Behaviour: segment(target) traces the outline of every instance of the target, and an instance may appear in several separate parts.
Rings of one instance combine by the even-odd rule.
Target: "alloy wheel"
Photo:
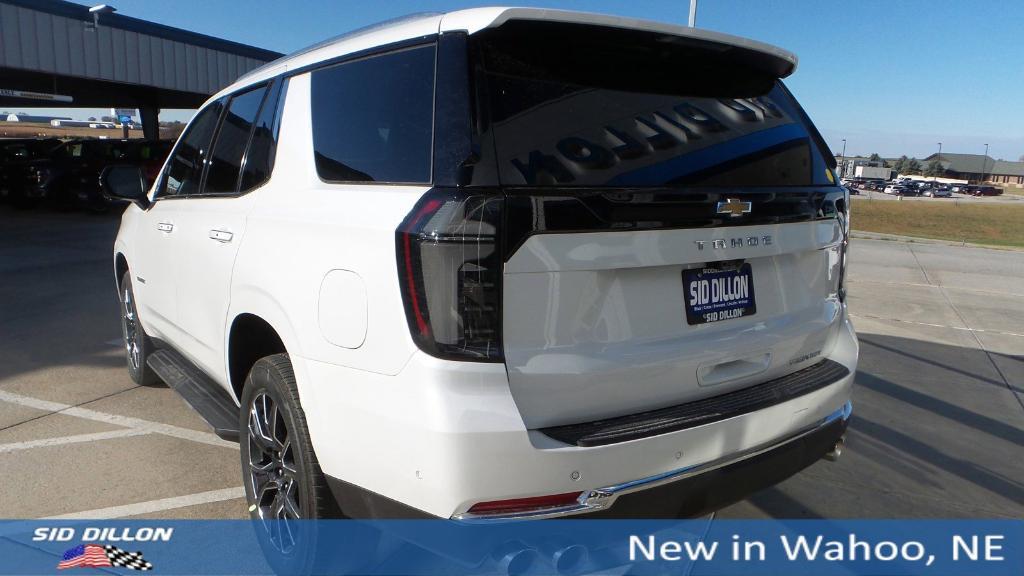
[[[129,362],[132,370],[139,370],[141,363],[141,351],[139,341],[140,336],[136,318],[134,302],[130,288],[125,287],[122,300],[123,307],[122,322],[124,341]]]
[[[250,407],[248,420],[249,474],[253,491],[255,511],[267,530],[272,543],[283,553],[291,552],[297,540],[295,520],[303,518],[299,501],[299,488],[300,476],[295,457],[295,451],[283,414],[272,397],[265,392],[260,392],[254,399]]]

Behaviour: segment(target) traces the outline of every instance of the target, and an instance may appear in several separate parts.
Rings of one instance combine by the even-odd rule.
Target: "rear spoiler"
[[[525,22],[540,22],[572,24],[653,33],[663,36],[664,40],[702,47],[712,52],[728,53],[730,60],[778,79],[787,77],[795,71],[798,61],[795,54],[770,44],[718,32],[702,29],[645,20],[581,12],[528,8],[477,8],[445,14],[440,21],[439,32],[465,31],[469,34],[474,34],[483,30],[497,28],[514,21]]]

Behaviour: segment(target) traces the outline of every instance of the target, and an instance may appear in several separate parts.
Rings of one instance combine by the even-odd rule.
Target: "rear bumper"
[[[815,425],[776,442],[714,461],[583,493],[574,505],[509,515],[475,516],[469,513],[455,514],[452,519],[470,523],[488,523],[569,517],[577,518],[644,519],[691,518],[719,509],[741,500],[758,491],[774,485],[799,472],[819,460],[843,438],[852,414],[852,404],[848,402]],[[432,518],[430,514],[328,475],[327,483],[341,507],[349,517],[366,518]]]
[[[576,504],[560,508],[508,516],[476,516],[467,513],[453,516],[459,521],[487,522],[560,517],[581,514],[596,518],[686,518],[700,515],[734,503],[759,490],[772,486],[811,465],[832,449],[845,433],[852,413],[852,403],[848,401],[840,408],[817,423],[786,438],[713,461],[590,491],[581,495]]]
[[[524,516],[530,518],[584,515],[634,517],[680,517],[719,507],[779,481],[821,458],[841,436],[848,422],[850,394],[856,368],[857,344],[851,325],[844,319],[840,334],[828,358],[848,368],[847,376],[788,401],[723,420],[644,438],[591,447],[568,445],[526,427],[511,395],[503,365],[448,362],[416,353],[402,372],[389,377],[296,357],[292,359],[317,458],[346,514],[355,517],[439,517],[483,522],[468,512],[476,503],[574,492],[583,493],[574,505]]]

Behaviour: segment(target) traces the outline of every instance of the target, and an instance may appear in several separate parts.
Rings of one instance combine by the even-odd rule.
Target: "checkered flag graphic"
[[[115,546],[109,545],[105,545],[104,550],[113,567],[121,567],[136,570],[148,571],[153,569],[153,565],[144,559],[141,552],[127,552]]]

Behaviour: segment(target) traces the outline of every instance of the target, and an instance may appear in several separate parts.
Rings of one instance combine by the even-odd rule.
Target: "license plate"
[[[736,267],[717,267],[713,265],[703,268],[682,270],[686,316],[688,325],[703,324],[754,315],[756,310],[751,264],[744,263]]]

